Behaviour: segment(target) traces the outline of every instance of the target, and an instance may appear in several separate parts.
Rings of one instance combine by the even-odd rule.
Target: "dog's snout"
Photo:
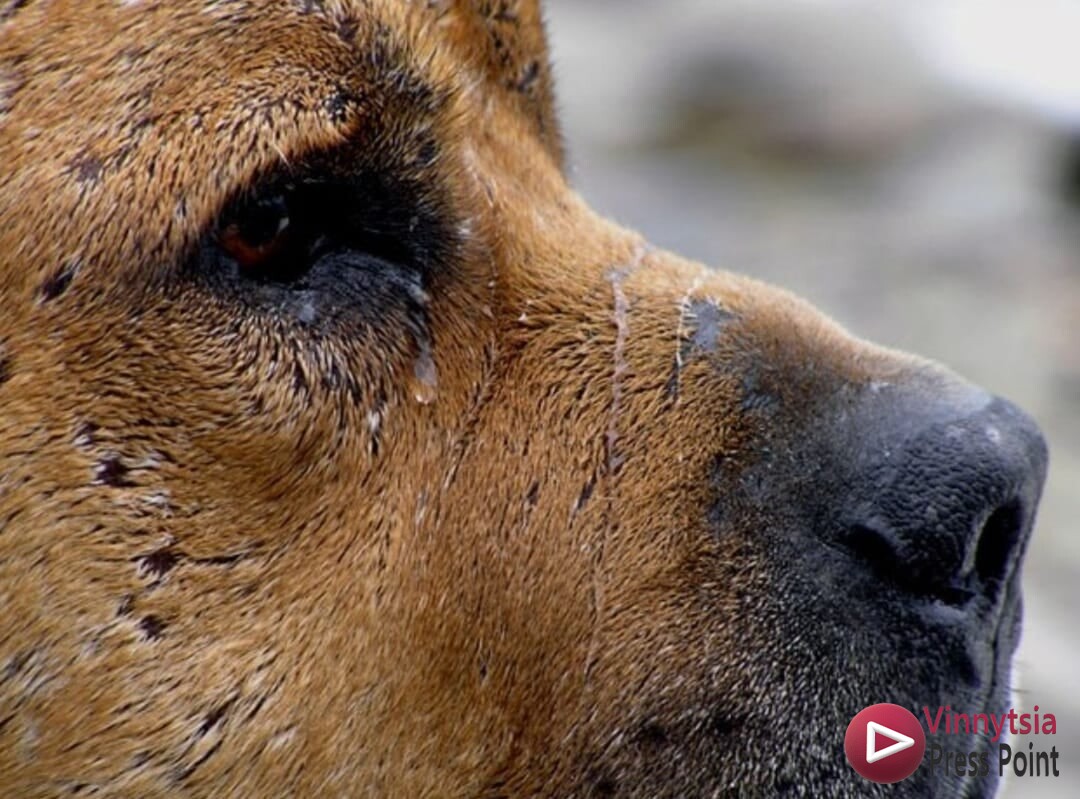
[[[876,413],[869,407],[866,416],[888,420],[881,432],[857,444],[856,460],[864,464],[853,483],[841,533],[845,547],[879,576],[908,593],[960,604],[974,597],[996,598],[1017,571],[1030,533],[1047,466],[1047,448],[1037,425],[1015,406],[1005,400],[971,392],[957,405],[941,400],[928,404],[923,396],[874,396],[869,403],[894,403]]]

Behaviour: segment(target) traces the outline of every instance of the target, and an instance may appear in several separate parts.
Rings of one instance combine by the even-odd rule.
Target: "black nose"
[[[874,431],[855,445],[854,459],[858,462],[842,525],[843,544],[879,576],[905,592],[957,604],[976,596],[996,597],[1017,571],[1026,548],[1047,467],[1047,447],[1038,427],[1027,415],[1006,400],[967,390],[928,402],[925,394],[879,391],[864,397],[858,414],[865,422],[860,427]]]

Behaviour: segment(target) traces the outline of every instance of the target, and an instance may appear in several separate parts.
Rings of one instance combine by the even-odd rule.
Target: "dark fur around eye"
[[[230,204],[220,217],[217,237],[226,254],[239,262],[241,275],[252,280],[289,284],[300,280],[322,256],[345,249],[425,272],[448,253],[448,229],[441,209],[413,185],[376,176],[361,175],[343,179],[308,178],[272,180]]]
[[[382,170],[357,167],[347,173],[315,164],[268,177],[234,196],[205,235],[182,271],[188,281],[247,310],[291,319],[310,328],[310,307],[317,307],[319,326],[374,319],[401,295],[425,294],[433,274],[451,271],[461,244],[453,208],[435,175],[390,166]]]

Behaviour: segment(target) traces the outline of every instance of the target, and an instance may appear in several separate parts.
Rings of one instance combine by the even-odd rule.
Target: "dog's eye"
[[[289,279],[302,270],[301,264],[307,259],[307,243],[304,239],[302,219],[294,219],[295,197],[286,191],[258,197],[241,204],[224,215],[217,233],[217,240],[224,253],[235,260],[241,271],[249,277],[273,280]]]
[[[358,258],[374,258],[400,266],[419,268],[436,257],[430,244],[447,238],[435,230],[436,222],[422,213],[417,200],[408,190],[375,177],[358,177],[342,180],[309,178],[272,181],[226,205],[213,231],[212,242],[220,255],[233,263],[239,276],[255,281],[293,285],[305,278],[323,260],[348,253],[348,258],[337,263],[356,263]]]
[[[264,264],[282,250],[289,233],[289,210],[283,195],[277,195],[267,200],[259,200],[242,209],[233,218],[226,221],[218,237],[223,248],[245,269],[255,269]]]

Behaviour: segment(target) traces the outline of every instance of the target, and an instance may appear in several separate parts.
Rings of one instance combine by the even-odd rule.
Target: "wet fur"
[[[674,796],[738,785],[759,796],[831,785],[840,765],[784,770],[763,755],[778,697],[798,695],[843,717],[863,699],[856,688],[805,682],[801,664],[822,662],[813,642],[777,634],[778,608],[790,591],[767,567],[785,557],[756,534],[768,520],[724,503],[759,459],[763,434],[803,439],[825,400],[852,388],[909,374],[917,362],[855,341],[801,302],[769,287],[681,261],[594,215],[567,185],[540,12],[531,0],[435,2],[30,2],[0,4],[0,794],[7,796]],[[314,171],[376,183],[381,225],[413,217],[406,262],[314,276],[308,293],[250,285],[215,259],[210,231],[222,209],[278,178]]]

